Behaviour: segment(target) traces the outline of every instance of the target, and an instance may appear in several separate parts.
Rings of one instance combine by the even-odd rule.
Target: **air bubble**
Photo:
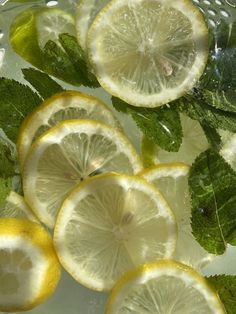
[[[52,7],[58,5],[58,1],[56,0],[51,1],[53,0],[49,1],[48,0],[47,5],[48,7]]]
[[[208,12],[211,16],[216,16],[216,12],[213,10],[209,9]]]
[[[208,0],[204,0],[203,3],[207,5],[211,5],[211,2]]]
[[[210,19],[208,19],[209,22],[211,26],[216,27],[216,24],[214,20]]]
[[[230,14],[226,11],[222,9],[223,10],[220,10],[221,15],[224,17],[225,17],[229,18],[230,16]]]

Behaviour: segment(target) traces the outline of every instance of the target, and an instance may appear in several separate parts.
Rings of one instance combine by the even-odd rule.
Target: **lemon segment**
[[[33,210],[37,217],[49,227],[53,227],[58,210],[63,200],[72,189],[78,184],[87,178],[100,173],[114,171],[129,174],[134,174],[140,171],[142,167],[139,157],[132,145],[122,133],[104,124],[90,120],[67,120],[60,123],[42,135],[33,145],[26,160],[23,175],[23,188],[26,201]]]
[[[203,17],[198,8],[192,4],[190,0],[128,0],[111,0],[97,15],[89,30],[87,44],[89,58],[99,82],[105,90],[132,105],[144,107],[156,107],[177,99],[193,87],[204,71],[208,56],[208,30]]]
[[[80,44],[82,48],[86,51],[86,46],[87,36],[88,30],[97,14],[109,1],[110,0],[81,0],[78,5],[76,15],[76,24],[75,22],[77,33],[77,37]]]
[[[35,215],[34,215],[32,211],[26,203],[23,197],[17,193],[13,191],[11,191],[9,195],[6,199],[4,207],[0,209],[0,217],[3,218],[9,218],[11,217],[28,219],[34,222],[39,222]]]
[[[157,165],[143,171],[140,175],[148,181],[156,186],[164,196],[172,209],[173,213],[175,214],[178,230],[178,237],[174,259],[198,269],[202,268],[212,261],[214,255],[210,254],[200,246],[192,234],[191,221],[191,199],[188,190],[188,176],[190,168],[189,166],[183,163],[162,163],[164,164]]]
[[[13,218],[0,218],[0,311],[5,311],[9,312],[16,311],[25,311],[33,308],[47,299],[54,291],[60,278],[60,266],[54,250],[51,238],[44,228],[39,225],[28,220]]]
[[[120,130],[120,125],[117,119],[113,115],[111,111],[99,99],[76,91],[63,91],[65,92],[58,93],[46,100],[31,113],[24,121],[20,129],[17,146],[21,168],[22,168],[28,152],[33,141],[56,124],[64,120],[77,119],[90,119],[99,121],[110,125]]]
[[[169,260],[164,260],[156,263],[142,265],[136,270],[125,275],[114,287],[108,301],[105,314],[115,314],[144,313],[148,314],[159,313],[178,314],[176,313],[187,314],[191,313],[206,314],[226,314],[224,307],[217,294],[208,284],[205,278],[188,266]]]
[[[61,263],[66,270],[80,283],[91,289],[102,291],[111,289],[116,281],[121,275],[139,265],[149,261],[170,257],[174,254],[176,239],[176,229],[174,216],[163,197],[155,187],[139,177],[111,173],[97,176],[84,182],[67,197],[62,205],[57,218],[54,231],[54,244]]]

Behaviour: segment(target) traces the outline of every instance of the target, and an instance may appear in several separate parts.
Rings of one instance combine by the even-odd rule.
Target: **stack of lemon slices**
[[[109,108],[96,98],[74,91],[64,91],[46,100],[29,115],[22,125],[18,140],[19,163],[22,176],[24,199],[12,191],[1,210],[0,229],[0,311],[14,311],[27,310],[42,302],[53,293],[60,276],[59,262],[72,277],[84,286],[97,291],[112,291],[106,307],[106,314],[133,313],[175,313],[224,314],[225,310],[217,294],[198,271],[213,258],[195,240],[191,231],[191,209],[187,184],[189,166],[183,163],[163,163],[144,170],[138,153],[121,129],[120,124]],[[110,1],[86,0],[79,4],[77,25],[78,37],[87,54],[99,82],[107,91],[135,106],[156,107],[173,100],[192,88],[204,70],[208,52],[207,27],[198,9],[187,0],[114,0]],[[38,37],[44,45],[44,38],[41,33],[47,20],[56,16],[44,10],[31,20],[38,29]],[[44,226],[53,232],[53,241]],[[64,20],[71,25],[72,21],[63,15]],[[60,16],[60,10],[54,12]]]
[[[64,269],[80,283],[89,288],[100,291],[109,291],[115,286],[107,306],[107,313],[129,313],[129,309],[148,307],[150,313],[161,308],[160,298],[170,298],[169,307],[177,303],[182,307],[188,292],[192,306],[207,311],[201,313],[225,313],[216,293],[198,273],[186,265],[199,269],[211,260],[212,256],[203,250],[192,236],[190,222],[191,212],[187,188],[188,166],[182,163],[161,164],[149,169],[143,169],[139,156],[121,129],[119,122],[107,106],[96,98],[74,91],[64,91],[49,98],[33,111],[22,124],[18,140],[19,161],[23,180],[24,199],[12,191],[7,199],[5,207],[2,211],[2,216],[18,217],[0,219],[5,231],[1,233],[4,245],[0,249],[0,263],[2,263],[0,282],[6,287],[9,298],[3,300],[3,293],[0,289],[0,310],[21,310],[31,308],[50,296],[59,279],[59,260]],[[43,237],[49,241],[50,237],[40,223],[53,230],[53,248],[51,243],[46,254],[39,257],[39,241]],[[49,279],[46,268],[41,277],[46,281],[41,283],[35,273],[40,264],[44,265],[49,258],[54,258],[54,268],[50,268],[51,275]],[[20,294],[19,289],[29,284],[32,279],[37,288],[34,294]],[[11,278],[8,269],[3,268],[7,259],[12,261]],[[30,243],[26,245],[27,240],[22,233],[23,229],[29,231]],[[44,288],[48,279],[53,282],[51,289]],[[26,270],[16,268],[17,264],[28,265]],[[140,304],[133,303],[137,293]],[[30,272],[27,278],[22,279],[26,271]],[[150,294],[150,299],[146,300],[146,293]],[[183,293],[174,295],[175,290]],[[24,251],[20,248],[24,242]],[[179,260],[180,264],[170,259]]]

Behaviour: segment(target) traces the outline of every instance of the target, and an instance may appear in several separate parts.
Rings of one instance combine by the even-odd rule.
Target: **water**
[[[87,289],[78,284],[73,278],[63,271],[61,280],[55,294],[43,304],[28,312],[30,314],[62,314],[66,313],[71,314],[103,314],[107,297],[107,293],[99,293]],[[58,6],[66,9],[71,12],[75,11],[76,2],[72,0],[46,1],[32,1],[27,3],[9,2],[0,0],[0,76],[11,78],[28,84],[22,79],[21,68],[30,66],[27,62],[17,56],[11,48],[8,41],[10,23],[17,14],[22,11],[32,7],[39,7],[44,6],[53,7]],[[219,24],[222,19],[230,23],[236,17],[235,0],[194,0],[192,1],[202,9],[209,18],[209,25],[214,28]],[[140,132],[136,127],[134,122],[126,115],[115,112],[110,103],[110,95],[101,89],[76,88],[64,83],[64,87],[70,89],[76,89],[96,96],[109,105],[120,121],[128,136],[132,141],[139,152],[140,150]],[[203,270],[204,274],[227,273],[236,275],[236,251],[233,247],[229,247],[226,253],[223,256],[215,258],[214,262]]]

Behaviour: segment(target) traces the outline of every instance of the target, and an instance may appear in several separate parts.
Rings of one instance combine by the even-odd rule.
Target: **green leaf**
[[[127,104],[127,103],[123,101],[119,98],[112,96],[112,99],[111,97],[113,107],[119,112],[126,113],[128,113],[128,108],[131,107],[131,106]]]
[[[80,76],[80,80],[82,85],[93,88],[95,87],[99,87],[100,85],[97,80],[95,76],[91,73],[89,69],[88,64],[86,61],[86,57],[83,50],[82,49],[78,43],[77,39],[73,36],[68,34],[62,34],[59,36],[59,40],[62,46],[66,52],[74,67],[76,71]]]
[[[42,99],[28,87],[16,81],[4,78],[0,78],[0,128],[2,128],[8,137],[14,142],[16,141],[18,130],[21,123],[26,116],[38,105],[42,102]]]
[[[9,178],[5,179],[0,177],[0,210],[3,206],[4,208],[5,201],[7,197],[12,189],[12,178]]]
[[[219,151],[222,145],[222,142],[221,137],[217,131],[217,130],[213,128],[206,124],[204,124],[202,123],[201,125],[204,132],[208,141],[212,148],[217,149],[215,150]]]
[[[224,130],[228,130],[232,132],[236,132],[236,113],[232,113],[217,109],[212,106],[208,105],[202,96],[202,94],[190,94],[183,97],[172,103],[174,104],[179,111],[184,113],[194,120],[198,120],[202,124],[208,125],[212,128],[217,129],[219,128]]]
[[[15,175],[15,165],[13,160],[12,159],[11,152],[8,146],[6,145],[0,140],[0,177],[3,178],[7,178]]]
[[[235,314],[236,312],[236,276],[224,275],[217,275],[209,277],[206,278],[207,280],[213,287],[217,292],[226,310],[227,314]]]
[[[56,43],[50,40],[46,44],[44,50],[44,57],[45,55],[44,64],[42,70],[49,74],[54,76],[64,81],[73,85],[80,86],[81,84],[80,75],[76,72],[74,67],[70,59],[65,51],[63,51],[61,47]]]
[[[229,112],[236,113],[236,90],[232,90],[234,89],[226,91],[220,90],[218,90],[213,92],[208,90],[204,90],[202,91],[203,95],[204,98],[207,103],[208,104],[218,109]]]
[[[159,146],[165,150],[174,152],[178,151],[180,146],[182,142],[182,128],[179,114],[174,107],[163,106],[155,109],[145,108],[138,108],[130,105],[115,97],[112,97],[113,104],[115,103],[114,107],[119,109],[120,111],[129,113],[132,117],[145,136],[151,141]]]
[[[236,174],[221,156],[213,150],[209,149],[201,154],[195,161],[191,168],[189,178],[189,188],[192,201],[192,227],[193,233],[199,243],[209,252],[215,254],[223,254],[228,243],[232,245],[236,245],[236,211],[234,210],[236,207]]]
[[[24,75],[25,80],[27,80],[36,90],[43,99],[46,99],[55,94],[59,92],[63,91],[63,88],[55,81],[49,76],[45,73],[37,70],[33,68],[24,68],[26,69],[22,69],[22,71]]]

